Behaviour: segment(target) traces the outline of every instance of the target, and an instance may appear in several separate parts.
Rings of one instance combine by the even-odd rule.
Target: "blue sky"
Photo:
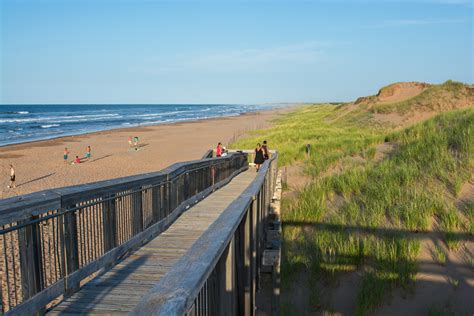
[[[367,1],[278,1],[123,1],[101,0],[35,1],[1,0],[0,76],[0,103],[241,103],[349,101],[363,95],[374,94],[381,86],[398,81],[421,81],[439,83],[449,79],[473,83],[473,3],[469,0]]]

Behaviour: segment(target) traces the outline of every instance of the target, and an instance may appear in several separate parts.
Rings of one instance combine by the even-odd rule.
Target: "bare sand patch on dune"
[[[418,95],[424,91],[428,86],[427,84],[416,82],[403,82],[399,83],[396,83],[382,89],[377,93],[378,101],[383,103],[400,102],[414,97]]]

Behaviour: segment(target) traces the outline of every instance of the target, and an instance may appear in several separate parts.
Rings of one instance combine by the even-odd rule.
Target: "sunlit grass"
[[[472,233],[474,214],[472,202],[465,207],[464,216],[468,219],[464,224],[453,204],[446,198],[446,194],[458,195],[462,185],[469,179],[473,165],[474,141],[474,110],[451,111],[412,127],[395,132],[367,123],[367,117],[358,113],[354,115],[343,115],[346,105],[318,105],[305,107],[277,120],[272,128],[252,133],[250,137],[233,144],[233,148],[252,148],[255,143],[266,139],[272,147],[280,152],[280,164],[285,165],[304,160],[307,174],[311,180],[295,200],[285,200],[282,207],[283,237],[282,279],[284,288],[289,289],[296,274],[301,271],[308,272],[309,282],[316,292],[315,284],[323,280],[330,283],[342,274],[360,269],[366,271],[357,292],[357,315],[364,315],[374,311],[395,287],[406,291],[413,291],[417,267],[416,260],[420,247],[418,239],[412,238],[410,234],[439,229],[449,250],[457,250],[460,244],[459,233],[463,231]],[[377,145],[389,140],[395,149],[381,161],[374,161]],[[305,144],[311,144],[312,151],[309,160],[305,155]],[[336,165],[343,170],[334,174],[329,171]],[[338,200],[337,207],[329,206],[329,201]],[[440,253],[436,260],[443,261]]]
[[[433,260],[439,264],[440,265],[444,266],[446,262],[446,254],[443,248],[438,245],[436,245],[432,251]]]

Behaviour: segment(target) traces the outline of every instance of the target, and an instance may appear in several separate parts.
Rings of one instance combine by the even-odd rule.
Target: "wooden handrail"
[[[230,155],[225,157],[215,158],[212,160],[197,160],[193,161],[176,163],[158,172],[144,174],[125,177],[84,184],[41,191],[29,194],[12,197],[0,200],[0,226],[8,224],[12,222],[19,221],[44,213],[53,209],[58,209],[65,206],[65,202],[77,199],[88,199],[132,188],[149,184],[163,183],[169,181],[175,178],[189,170],[205,166],[211,166],[216,164],[220,161],[227,161],[233,158]]]
[[[190,206],[230,181],[235,175],[248,168],[246,154],[236,153],[225,157],[178,163],[157,172],[69,187],[47,190],[17,197],[0,200],[0,270],[2,274],[0,281],[0,311],[9,314],[31,314],[40,311],[59,295],[70,295],[79,288],[80,282],[94,273],[112,265],[122,257],[163,231],[184,211]]]
[[[248,308],[251,316],[254,306],[244,300],[253,294],[238,296],[237,292],[242,293],[246,292],[242,287],[238,288],[239,281],[242,285],[247,281],[247,285],[250,290],[248,278],[258,278],[250,276],[249,267],[245,268],[244,259],[235,255],[234,268],[242,267],[237,276],[247,280],[235,280],[234,288],[238,302],[232,305],[228,305],[222,295],[231,295],[225,293],[209,294],[206,287],[203,297],[199,297],[212,276],[218,269],[217,276],[221,281],[213,281],[215,286],[229,275],[218,275],[230,272],[219,269],[218,265],[225,265],[224,252],[229,251],[238,251],[235,249],[245,249],[245,256],[250,257],[250,252],[254,251],[258,254],[262,249],[263,234],[250,235],[238,237],[246,225],[248,235],[252,230],[259,231],[264,226],[269,204],[275,183],[276,177],[278,153],[274,151],[272,157],[264,163],[255,180],[247,187],[245,191],[230,204],[219,217],[192,246],[192,247],[154,287],[148,293],[132,311],[130,315],[183,315],[191,311],[192,307],[199,305],[195,314],[204,315],[222,314],[231,315],[242,314],[241,312]],[[260,263],[259,257],[253,259],[258,261],[253,263],[248,258],[246,264],[258,267]],[[255,242],[254,250],[250,245]]]

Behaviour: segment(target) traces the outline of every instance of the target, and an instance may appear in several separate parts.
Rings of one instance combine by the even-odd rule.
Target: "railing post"
[[[211,186],[214,186],[215,182],[216,173],[215,166],[216,165],[211,165]]]
[[[170,191],[171,193],[170,186],[169,178],[167,175],[167,180],[163,187],[163,205],[164,217],[168,216],[170,212],[170,205],[171,201],[170,196]]]
[[[250,255],[251,257],[250,248],[250,215],[248,209],[245,215],[235,234],[236,238],[236,267],[237,277],[236,275],[237,283],[237,299],[238,315],[252,315],[252,309],[250,297],[251,278],[250,271]]]
[[[217,315],[236,315],[235,300],[235,282],[234,278],[235,274],[234,267],[234,240],[232,239],[224,252],[221,257],[216,267],[217,273],[217,295],[218,311]]]
[[[190,193],[192,189],[190,185],[191,185],[190,180],[190,173],[188,172],[187,171],[184,175],[183,192],[183,201],[189,198],[190,197]]]
[[[203,178],[203,168],[199,168],[201,169],[196,170],[193,179],[193,186],[192,195],[196,195],[199,192]]]
[[[170,212],[174,211],[178,205],[178,187],[177,183],[176,178],[171,181],[171,208]]]
[[[26,300],[32,297],[37,293],[41,291],[43,282],[42,267],[42,261],[41,240],[39,224],[35,223],[36,224],[30,224],[22,228],[18,232],[18,239],[20,260],[21,280],[21,284],[23,296],[23,300]],[[39,217],[34,215],[31,219],[33,220]]]
[[[161,186],[154,186],[151,188],[152,192],[152,218],[153,224],[157,223],[162,218],[161,215]]]
[[[142,231],[143,231],[143,217],[142,196],[142,192],[140,189],[140,191],[132,193],[132,212],[133,216],[132,219],[133,235],[135,235]]]
[[[256,290],[257,284],[256,286],[257,274],[257,248],[258,244],[257,239],[257,201],[255,196],[254,196],[251,203],[250,208],[250,254],[250,274],[251,278],[250,289],[250,304],[252,309],[251,312],[252,316],[255,312],[256,300]]]
[[[257,206],[256,210],[257,210],[256,233],[256,243],[257,247],[256,252],[256,291],[260,289],[260,274],[262,255],[262,250],[263,228],[263,191],[265,191],[261,188],[257,195],[257,199],[256,202]]]
[[[104,252],[106,252],[112,249],[116,246],[116,231],[117,227],[116,222],[116,211],[115,194],[112,194],[109,200],[102,203],[103,218]]]
[[[191,187],[191,183],[190,179],[193,171],[187,171],[184,176],[183,181],[183,190],[182,203],[190,197]]]
[[[69,275],[79,269],[78,245],[77,230],[77,223],[76,210],[67,212],[64,216],[64,238],[66,269],[66,274]],[[66,296],[68,296],[75,292],[79,287],[79,283],[77,282],[70,284],[68,279],[66,276],[65,282],[65,286]],[[77,206],[72,204],[69,208],[74,208]]]
[[[208,302],[208,307],[209,309],[207,315],[218,315],[219,305],[218,296],[219,298],[219,287],[217,270],[217,266],[216,266],[211,273],[207,281],[209,285]]]

